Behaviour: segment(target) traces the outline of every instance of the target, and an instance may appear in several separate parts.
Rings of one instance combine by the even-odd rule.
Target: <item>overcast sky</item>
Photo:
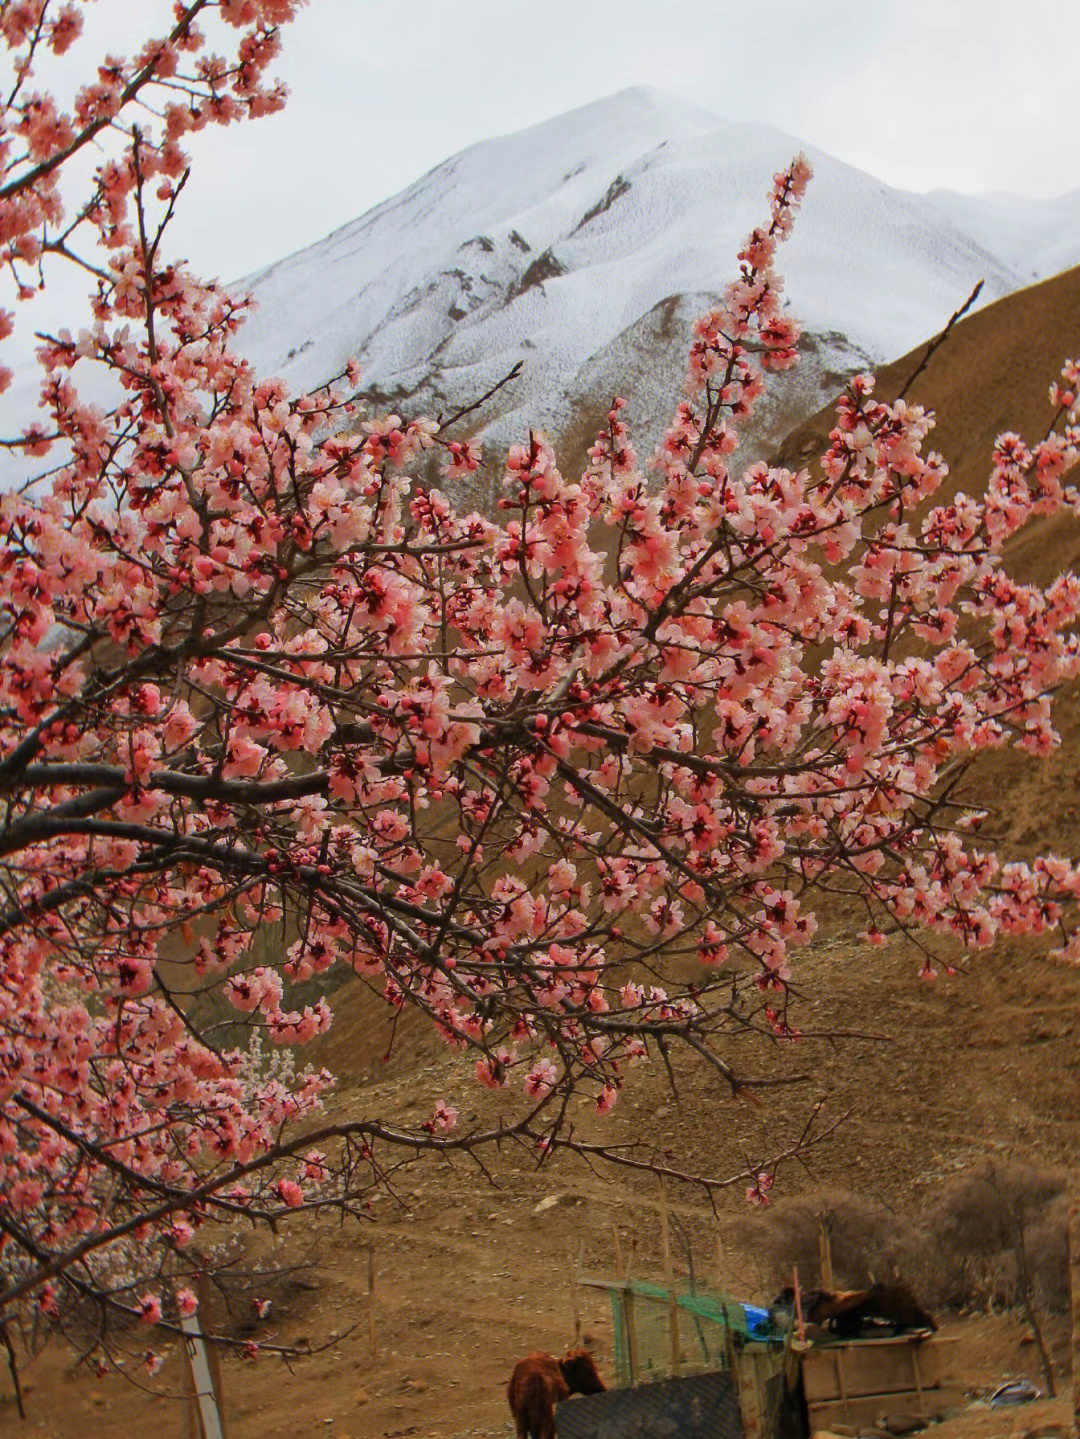
[[[910,189],[1009,190],[1035,197],[1080,188],[1075,127],[1080,46],[1079,0],[626,0],[314,0],[288,29],[279,69],[293,95],[282,115],[208,136],[174,237],[200,270],[233,279],[325,235],[409,183],[443,159],[477,140],[522,128],[633,84],[658,86],[726,117],[767,121],[897,186]],[[163,0],[101,0],[89,10],[93,25],[72,59],[107,41],[126,50],[155,14],[168,13]]]
[[[293,93],[280,115],[194,137],[194,170],[173,228],[171,254],[191,260],[197,274],[235,280],[328,234],[470,143],[526,127],[631,85],[655,85],[726,118],[765,121],[890,183],[911,190],[1010,191],[1044,197],[1080,188],[1075,126],[1080,55],[1080,0],[612,0],[311,0],[298,21],[285,29],[285,51],[276,68]],[[87,8],[87,32],[63,62],[68,83],[82,82],[107,50],[128,54],[145,35],[163,33],[171,8],[169,0],[100,0]],[[20,310],[15,339],[5,347],[7,364],[30,354],[32,330],[84,323],[66,288],[75,276]]]

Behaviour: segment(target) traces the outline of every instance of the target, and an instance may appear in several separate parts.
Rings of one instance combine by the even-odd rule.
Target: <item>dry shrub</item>
[[[926,1279],[933,1301],[954,1308],[1024,1307],[1030,1302],[1055,1313],[1069,1308],[1066,1179],[1060,1172],[989,1160],[944,1186],[926,1214]]]
[[[777,1201],[766,1209],[742,1216],[737,1227],[737,1244],[756,1256],[762,1288],[774,1293],[791,1282],[792,1268],[797,1265],[802,1285],[811,1289],[821,1284],[820,1231],[823,1222],[830,1242],[834,1282],[839,1288],[861,1288],[878,1281],[903,1280],[928,1306],[949,1309],[1023,1308],[1032,1305],[1057,1314],[1069,1308],[1066,1179],[1060,1172],[991,1160],[947,1182],[925,1197],[917,1212],[900,1213],[862,1195],[836,1189]]]
[[[791,1282],[793,1265],[798,1267],[801,1285],[813,1289],[821,1284],[820,1235],[823,1224],[828,1237],[835,1285],[842,1288],[863,1288],[872,1283],[906,1276],[906,1266],[918,1248],[917,1237],[908,1225],[893,1212],[874,1200],[841,1190],[832,1190],[805,1197],[780,1199],[766,1209],[744,1216],[738,1223],[738,1243],[758,1255],[762,1280],[775,1293]]]

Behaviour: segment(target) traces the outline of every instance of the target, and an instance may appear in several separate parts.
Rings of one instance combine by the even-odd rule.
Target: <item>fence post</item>
[[[582,1339],[582,1324],[580,1304],[580,1282],[582,1273],[585,1239],[583,1234],[580,1241],[576,1265],[573,1272],[572,1287],[572,1298],[575,1347],[580,1346]]]
[[[681,1350],[678,1308],[670,1241],[669,1218],[665,1186],[661,1175],[660,1180],[660,1204],[663,1256],[665,1280],[669,1296],[669,1319],[671,1364],[672,1374],[677,1377],[681,1370]]]
[[[180,1316],[180,1323],[184,1336],[184,1349],[191,1385],[191,1400],[188,1410],[189,1432],[193,1431],[197,1439],[226,1439],[222,1417],[220,1375],[213,1347],[207,1344],[202,1332],[198,1313],[207,1311],[205,1301],[210,1291],[203,1275],[195,1284],[200,1306],[193,1314]]]
[[[626,1333],[627,1351],[630,1384],[631,1388],[636,1385],[639,1372],[636,1315],[633,1290],[627,1281],[627,1286],[620,1294],[620,1301]]]
[[[1070,1197],[1068,1232],[1070,1273],[1072,1330],[1071,1339],[1072,1410],[1072,1428],[1074,1436],[1080,1436],[1080,1186],[1074,1183]]]
[[[735,1377],[743,1426],[744,1439],[762,1439],[763,1433],[762,1416],[758,1384],[757,1366],[752,1353],[744,1347],[735,1356]]]
[[[822,1290],[831,1291],[834,1287],[834,1283],[831,1250],[831,1244],[826,1221],[828,1212],[824,1209],[818,1214],[819,1234],[819,1247],[821,1286]]]
[[[614,1248],[615,1268],[616,1278],[623,1279],[627,1276],[624,1268],[622,1250],[617,1223],[612,1219],[611,1228]]]
[[[805,1326],[798,1270],[796,1265],[793,1270],[794,1304],[795,1308],[796,1328],[797,1335],[800,1342],[805,1342]]]
[[[375,1264],[375,1247],[373,1242],[369,1247],[368,1254],[368,1301],[369,1352],[373,1359],[376,1355],[376,1304],[375,1293],[376,1287]]]

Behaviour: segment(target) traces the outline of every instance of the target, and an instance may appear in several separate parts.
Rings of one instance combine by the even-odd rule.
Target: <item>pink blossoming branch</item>
[[[847,390],[820,466],[729,468],[729,457],[769,378],[797,362],[799,337],[773,264],[811,175],[801,157],[774,179],[767,222],[747,239],[723,304],[696,324],[684,399],[648,465],[641,466],[617,399],[582,476],[569,480],[538,434],[507,455],[497,517],[460,511],[452,496],[482,457],[436,421],[358,414],[356,365],[310,395],[254,374],[231,346],[248,304],[165,259],[162,242],[187,171],[186,133],[276,109],[283,96],[263,78],[298,0],[200,0],[176,5],[170,34],[102,65],[67,114],[30,83],[40,64],[77,35],[82,4],[5,0],[0,25],[17,76],[2,113],[1,258],[23,295],[57,258],[90,267],[99,281],[90,325],[41,339],[44,414],[3,444],[53,463],[45,480],[0,498],[0,795],[0,1323],[34,1303],[61,1318],[66,1302],[120,1304],[156,1324],[222,1231],[331,1206],[357,1214],[406,1162],[518,1143],[538,1159],[561,1150],[767,1199],[778,1167],[832,1131],[818,1121],[727,1175],[695,1173],[637,1139],[595,1138],[577,1122],[582,1102],[606,1116],[639,1063],[685,1049],[717,1075],[718,1096],[766,1098],[781,1076],[741,1071],[735,1038],[800,1039],[791,979],[823,911],[861,905],[868,944],[902,933],[929,977],[952,955],[1016,934],[1046,934],[1074,962],[1080,871],[1063,856],[1008,862],[978,845],[960,778],[972,755],[1009,744],[1043,756],[1055,746],[1050,697],[1080,669],[1080,581],[1068,573],[1044,588],[1011,579],[1002,549],[1033,516],[1080,509],[1064,475],[1077,458],[1079,366],[1069,362],[1051,392],[1056,421],[1044,440],[997,439],[985,495],[934,502],[948,468],[925,444],[933,417],[860,376]],[[290,1052],[330,1028],[327,998],[296,999],[297,985],[347,976],[427,1018],[498,1098],[500,1119],[467,1124],[445,1099],[413,1127],[370,1114],[319,1117],[330,1075],[253,1064],[241,1028]],[[63,166],[93,142],[105,151],[83,203],[66,213],[58,185]],[[110,412],[79,398],[79,366],[108,370],[123,396]],[[209,55],[196,21],[222,30],[228,55]],[[441,485],[414,477],[435,457]]]

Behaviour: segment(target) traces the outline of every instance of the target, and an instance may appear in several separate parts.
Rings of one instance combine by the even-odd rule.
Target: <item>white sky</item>
[[[285,50],[276,68],[293,93],[281,115],[194,137],[194,170],[172,229],[170,254],[191,260],[197,274],[232,281],[321,238],[472,142],[525,127],[634,84],[656,86],[727,118],[766,122],[904,189],[1008,190],[1035,198],[1080,188],[1075,126],[1080,82],[1080,0],[608,0],[313,0],[285,33]],[[128,54],[145,35],[164,32],[170,0],[99,0],[87,10],[87,33],[64,60],[68,83],[82,81],[108,49]],[[21,312],[4,360],[28,353],[32,328],[80,327],[86,320],[55,283]]]
[[[473,141],[522,128],[633,84],[655,85],[729,118],[767,121],[897,186],[909,189],[1009,190],[1033,197],[1080,188],[1075,126],[1080,82],[1080,0],[610,0],[313,0],[285,33],[285,51],[277,67],[293,94],[282,115],[208,135],[174,235],[199,270],[232,279],[321,238]],[[96,28],[125,50],[167,6],[159,0],[101,0],[89,12]],[[101,45],[90,29],[72,59]]]

